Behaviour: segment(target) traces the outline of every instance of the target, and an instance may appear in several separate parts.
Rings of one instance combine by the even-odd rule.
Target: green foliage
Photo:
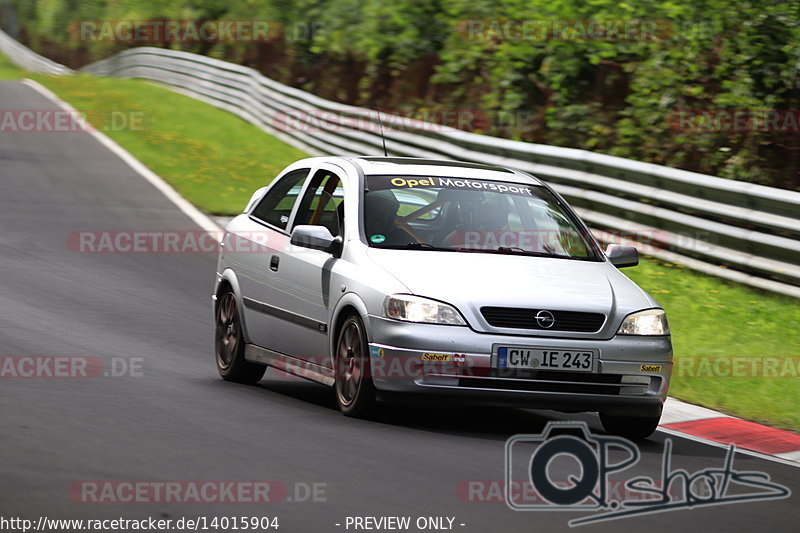
[[[681,112],[725,111],[800,110],[800,4],[751,0],[703,0],[699,1],[645,0],[631,4],[614,0],[357,0],[241,0],[10,0],[29,42],[50,54],[73,52],[77,60],[98,59],[129,45],[111,42],[85,43],[70,35],[68,28],[78,20],[176,19],[272,20],[286,25],[286,41],[279,43],[173,43],[168,45],[252,65],[285,82],[361,105],[438,110],[481,108],[490,120],[483,133],[592,150],[738,179],[790,188],[800,188],[800,133],[762,130],[714,131],[683,126],[675,118]],[[567,38],[519,38],[502,31],[505,21],[658,21],[654,39],[606,40],[571,36]],[[482,28],[470,34],[470,20]]]

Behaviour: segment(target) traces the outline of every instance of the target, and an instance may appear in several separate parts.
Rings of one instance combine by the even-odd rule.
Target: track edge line
[[[134,171],[149,182],[157,189],[182,212],[205,231],[215,234],[216,238],[220,237],[219,233],[222,228],[210,217],[183,197],[168,183],[117,143],[102,133],[93,128],[86,131],[94,138],[128,165]],[[26,78],[21,81],[66,111],[73,113],[78,113],[78,111],[45,86],[34,80]]]

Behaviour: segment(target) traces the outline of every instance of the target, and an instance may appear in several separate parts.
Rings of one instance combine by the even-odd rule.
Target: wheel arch
[[[338,337],[340,329],[346,317],[352,314],[357,314],[361,319],[364,325],[367,341],[371,342],[371,331],[368,311],[364,301],[354,293],[347,293],[340,299],[335,308],[330,321],[329,348],[330,352],[331,362],[336,348],[336,341]]]
[[[240,316],[242,332],[245,342],[249,343],[250,339],[247,328],[243,298],[241,292],[240,286],[236,274],[229,268],[218,276],[214,293],[214,305],[213,307],[216,319],[217,306],[221,295],[228,290],[231,290],[236,298],[237,308]]]

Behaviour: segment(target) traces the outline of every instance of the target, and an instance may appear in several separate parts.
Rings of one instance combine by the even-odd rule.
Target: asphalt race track
[[[71,233],[81,231],[148,231],[197,230],[192,221],[152,186],[87,133],[0,133],[0,235],[2,356],[78,356],[103,358],[106,370],[124,363],[141,369],[120,377],[0,379],[0,512],[1,516],[64,518],[278,516],[282,532],[345,531],[346,516],[453,516],[456,532],[534,532],[566,528],[567,520],[588,514],[512,511],[501,501],[470,501],[457,489],[470,480],[503,480],[505,440],[516,433],[539,433],[549,419],[564,419],[555,413],[527,410],[455,410],[392,406],[380,422],[347,419],[338,412],[331,392],[322,386],[269,373],[257,387],[222,382],[213,364],[211,292],[216,257],[210,253],[77,253],[67,246]],[[672,511],[585,526],[586,530],[697,531],[797,531],[800,503],[800,468],[741,454],[735,455],[735,469],[762,471],[793,492],[791,498]],[[266,504],[230,503],[84,503],[69,490],[83,481],[268,481],[284,484],[292,501]],[[673,439],[673,467],[693,472],[722,466],[725,450],[689,440]],[[4,81],[0,85],[0,109],[55,109],[55,105],[25,84]],[[661,477],[661,453],[666,434],[658,433],[641,447],[642,461],[623,475]],[[588,421],[592,430],[602,431],[595,415],[568,417]],[[305,498],[305,488],[314,484],[321,490],[315,502]]]

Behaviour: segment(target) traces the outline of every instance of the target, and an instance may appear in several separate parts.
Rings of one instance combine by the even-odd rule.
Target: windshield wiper
[[[495,249],[469,248],[456,248],[436,246],[428,243],[420,242],[413,242],[411,243],[392,245],[376,245],[375,248],[388,249],[409,249],[439,251],[479,253],[488,253],[512,255],[521,255],[537,257],[563,258],[572,259],[570,255],[561,255],[552,253],[542,252],[528,251],[518,247],[499,247]]]
[[[428,243],[416,242],[412,242],[410,243],[394,245],[382,245],[375,246],[376,248],[391,249],[413,249],[422,250],[445,251],[456,251],[455,249],[447,247],[441,247],[432,245]]]
[[[563,255],[545,252],[528,251],[518,247],[499,247],[493,250],[487,250],[485,251],[503,254],[516,255],[522,255],[540,257],[567,258],[572,258],[568,255]]]

